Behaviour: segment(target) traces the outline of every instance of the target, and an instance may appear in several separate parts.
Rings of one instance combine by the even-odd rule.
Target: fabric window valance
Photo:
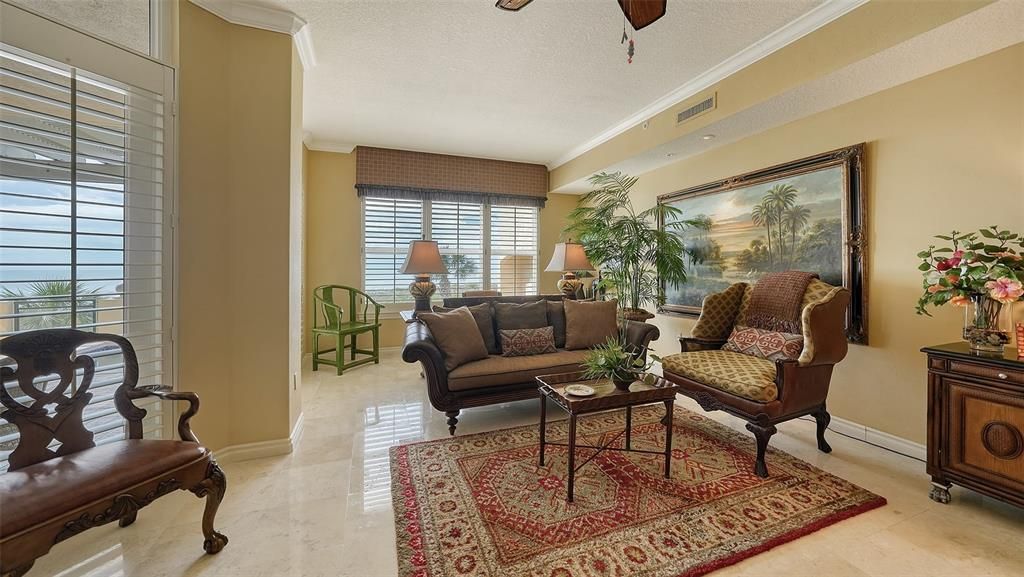
[[[548,189],[548,171],[544,165],[387,149],[360,146],[356,148],[356,189],[360,197],[371,196],[381,198],[451,202],[543,207]]]

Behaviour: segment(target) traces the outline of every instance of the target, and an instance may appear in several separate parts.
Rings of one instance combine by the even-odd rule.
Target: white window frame
[[[491,205],[506,206],[486,200],[481,203],[482,207],[481,217],[482,223],[482,257],[481,255],[483,285],[485,290],[491,290],[491,255],[490,231],[491,225],[490,214]],[[360,289],[365,291],[366,283],[365,273],[366,267],[366,197],[360,197]],[[383,303],[382,318],[399,318],[400,312],[414,309],[414,303],[410,294],[409,302],[389,303]],[[431,240],[431,200],[423,200],[421,208],[421,222],[424,240]],[[534,233],[534,244],[537,248],[535,260],[538,290],[540,281],[540,207],[532,207],[536,212],[536,225]],[[371,193],[370,198],[374,198]]]

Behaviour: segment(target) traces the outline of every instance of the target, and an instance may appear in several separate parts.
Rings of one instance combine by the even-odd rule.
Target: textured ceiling
[[[636,53],[632,64],[626,64],[625,47],[620,44],[623,18],[615,0],[536,0],[518,13],[497,10],[492,0],[272,0],[264,4],[291,11],[309,23],[319,65],[305,74],[304,127],[316,144],[358,144],[544,163],[550,162],[819,5],[821,0],[669,0],[666,16],[635,35]]]

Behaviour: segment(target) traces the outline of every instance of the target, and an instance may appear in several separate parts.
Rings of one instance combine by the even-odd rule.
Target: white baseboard
[[[926,461],[927,453],[925,445],[913,442],[903,438],[857,423],[837,417],[832,416],[829,427],[833,431],[860,441],[875,445],[917,460]]]
[[[228,446],[213,453],[218,462],[223,463],[237,462],[255,459],[288,454],[292,452],[300,439],[304,428],[304,413],[300,413],[298,418],[289,438]]]

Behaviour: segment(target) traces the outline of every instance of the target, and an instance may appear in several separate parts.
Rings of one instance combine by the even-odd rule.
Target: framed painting
[[[658,311],[664,315],[699,316],[704,296],[722,290],[736,282],[754,282],[764,273],[792,269],[818,273],[824,282],[849,289],[852,295],[847,321],[847,337],[853,343],[867,343],[867,324],[865,270],[865,200],[863,188],[863,161],[864,143],[660,196],[658,202],[676,207],[682,211],[682,218],[698,222],[681,233],[693,255],[688,258],[688,282],[678,286],[665,286],[667,301]]]

